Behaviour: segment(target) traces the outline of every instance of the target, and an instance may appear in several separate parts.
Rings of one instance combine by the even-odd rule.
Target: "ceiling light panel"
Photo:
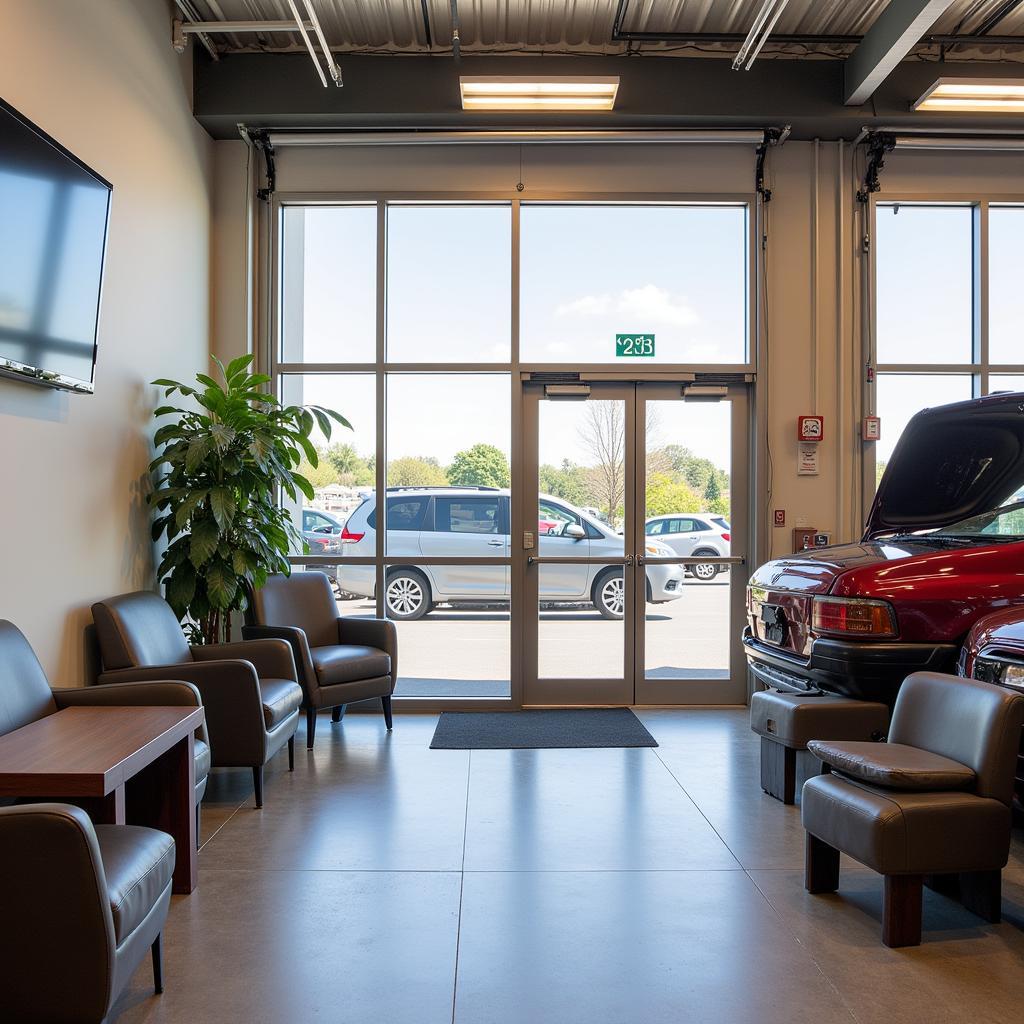
[[[609,111],[613,109],[619,84],[619,76],[553,79],[549,78],[504,76],[461,76],[460,84],[463,109],[507,111],[526,110],[571,111]]]
[[[961,79],[939,78],[912,107],[916,110],[924,111],[1014,113],[1024,113],[1024,80],[1014,79]]]

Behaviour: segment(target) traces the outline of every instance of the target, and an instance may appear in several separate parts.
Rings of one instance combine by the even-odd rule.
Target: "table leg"
[[[173,746],[155,762],[158,798],[154,810],[153,826],[172,835],[175,841],[175,867],[173,875],[172,892],[179,894],[189,894],[197,886],[197,867],[194,766],[194,734],[190,734]]]
[[[76,798],[75,803],[84,810],[95,824],[126,824],[125,786],[122,784],[104,796],[92,798],[88,797]]]

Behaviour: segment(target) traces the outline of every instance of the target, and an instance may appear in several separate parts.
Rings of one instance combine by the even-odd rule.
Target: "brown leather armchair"
[[[966,907],[992,923],[1000,920],[1001,874],[1009,855],[1014,768],[1024,716],[1024,695],[986,683],[923,671],[907,677],[898,694],[886,743],[811,740],[807,748],[831,770],[806,782],[802,791],[802,821],[807,834],[805,885],[810,893],[832,892],[838,888],[840,850],[884,876],[883,942],[888,946],[919,945],[921,938],[922,884],[959,900]]]
[[[307,748],[313,748],[317,711],[331,707],[333,721],[339,721],[348,703],[380,697],[387,729],[392,729],[392,695],[397,677],[397,634],[394,624],[387,619],[340,617],[328,577],[324,573],[310,571],[269,576],[263,588],[253,594],[242,635],[248,639],[280,638],[288,641],[292,648],[304,697],[307,725]]]
[[[160,938],[169,909],[175,853],[172,837],[154,829],[123,825],[92,825],[84,810],[65,804],[42,803],[0,808],[0,874],[5,925],[0,930],[0,961],[3,965],[2,1014],[4,1020],[58,1024],[102,1021],[144,957],[151,949],[155,990],[162,993]]]
[[[67,707],[76,706],[202,706],[199,691],[187,682],[169,680],[166,675],[145,684],[118,684],[52,690],[44,671],[27,639],[13,623],[0,619],[0,736]],[[195,733],[194,749],[195,765],[195,796],[198,840],[199,806],[206,789],[212,756],[203,725]]]
[[[262,808],[264,766],[287,742],[290,769],[294,769],[294,739],[303,695],[298,683],[290,647],[278,640],[190,646],[172,609],[159,595],[145,591],[107,599],[92,606],[102,667],[98,679],[101,684],[120,682],[136,683],[169,676],[190,681],[203,697],[213,767],[252,767],[256,806]]]

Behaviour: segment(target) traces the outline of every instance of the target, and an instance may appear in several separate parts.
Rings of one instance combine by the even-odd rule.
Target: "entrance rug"
[[[431,749],[530,749],[553,748],[656,747],[657,743],[637,717],[627,708],[606,709],[549,709],[512,712],[442,712],[430,745]]]

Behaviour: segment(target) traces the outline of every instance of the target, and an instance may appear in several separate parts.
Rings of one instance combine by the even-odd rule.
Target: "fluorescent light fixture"
[[[916,111],[932,111],[989,113],[1024,113],[1024,79],[969,79],[939,78],[912,107]]]
[[[460,83],[463,110],[498,110],[609,111],[613,109],[619,84],[619,76],[554,79],[522,76],[460,76]]]

